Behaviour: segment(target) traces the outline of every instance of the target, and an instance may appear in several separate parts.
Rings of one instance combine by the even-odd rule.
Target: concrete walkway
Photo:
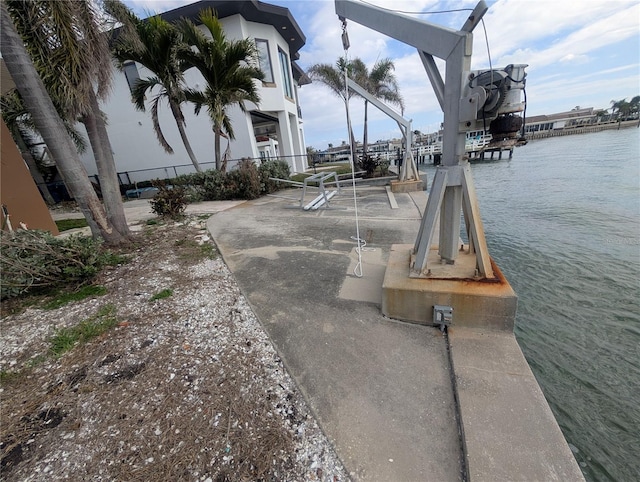
[[[219,212],[210,218],[207,226],[240,286],[354,480],[381,481],[490,481],[535,480],[582,481],[582,474],[512,333],[458,328],[454,325],[449,329],[450,347],[438,328],[397,322],[380,315],[381,289],[391,244],[414,243],[427,197],[425,192],[389,195],[384,187],[357,187],[361,238],[367,243],[362,253],[363,278],[353,275],[357,262],[354,202],[348,190],[331,200],[331,208],[304,212],[294,198],[300,191],[283,191],[292,198],[266,197]]]
[[[334,198],[329,210],[303,211],[293,202],[267,197],[218,213],[209,220],[208,227],[230,268],[294,378],[300,387],[347,468],[356,480],[389,481],[453,481],[461,479],[462,456],[455,415],[453,394],[445,339],[438,329],[396,322],[383,317],[380,312],[381,289],[390,243],[414,241],[421,213],[410,194],[397,197],[398,209],[391,209],[384,187],[358,188],[360,236],[368,242],[363,255],[363,278],[358,278],[352,273],[357,260],[353,202],[346,193]],[[427,201],[424,192],[415,195],[423,207]]]

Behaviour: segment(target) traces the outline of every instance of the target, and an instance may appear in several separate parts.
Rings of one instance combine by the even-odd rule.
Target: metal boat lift
[[[524,86],[524,66],[515,66],[517,74],[511,75],[511,65],[503,70],[491,70],[478,75],[471,71],[472,32],[489,8],[483,0],[478,3],[460,30],[440,26],[353,0],[335,0],[336,13],[343,22],[349,19],[412,46],[416,47],[444,114],[444,129],[442,162],[435,175],[425,211],[413,250],[411,274],[416,277],[430,277],[428,257],[439,216],[440,222],[438,252],[442,264],[454,265],[459,254],[460,213],[463,212],[469,239],[469,251],[475,255],[478,278],[495,279],[490,259],[467,155],[465,151],[466,132],[480,126],[485,122],[523,110],[524,104],[519,102],[520,91]],[[446,60],[444,81],[433,56]]]

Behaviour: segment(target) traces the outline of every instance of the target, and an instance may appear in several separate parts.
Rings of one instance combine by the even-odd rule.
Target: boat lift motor
[[[467,76],[468,81],[463,90],[463,97],[467,98],[471,104],[468,108],[475,112],[475,125],[467,127],[476,130],[482,129],[490,132],[492,137],[488,149],[507,148],[527,144],[523,136],[518,137],[518,132],[522,129],[524,120],[519,114],[525,111],[526,103],[523,99],[527,64],[510,64],[503,69],[479,70],[469,72]],[[468,119],[473,116],[473,111],[464,116]]]

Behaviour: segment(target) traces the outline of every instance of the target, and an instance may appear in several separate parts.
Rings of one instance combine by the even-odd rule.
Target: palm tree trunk
[[[127,239],[131,235],[125,215],[113,154],[105,123],[101,113],[95,93],[91,90],[89,97],[91,112],[86,118],[91,119],[92,133],[87,125],[87,130],[94,153],[102,192],[103,200],[109,221]]]
[[[214,129],[214,136],[215,152],[215,156],[216,170],[220,170],[221,168],[221,134],[219,129],[215,128]]]
[[[125,241],[121,234],[109,223],[106,213],[90,183],[85,169],[44,86],[33,65],[22,40],[17,33],[9,14],[4,0],[0,5],[0,37],[3,59],[20,93],[36,127],[56,160],[61,175],[74,196],[90,227],[94,237],[102,237],[108,245],[116,245]]]
[[[184,128],[184,118],[180,110],[179,106],[175,104],[176,103],[169,99],[169,104],[176,122],[182,141],[193,164],[197,172],[203,172],[192,149]]]

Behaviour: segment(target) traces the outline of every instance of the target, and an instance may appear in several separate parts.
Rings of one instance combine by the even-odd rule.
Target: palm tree
[[[131,236],[126,220],[112,151],[104,120],[98,104],[98,98],[104,98],[109,91],[112,72],[108,40],[100,30],[97,14],[90,0],[58,0],[54,2],[43,0],[32,0],[28,2],[17,0],[6,0],[8,10],[41,78],[58,110],[67,121],[72,122],[79,118],[86,126],[98,171],[103,199],[110,224],[125,237]],[[93,90],[96,85],[97,93]]]
[[[635,114],[637,115],[640,109],[640,96],[635,96],[629,101],[630,107],[630,113]]]
[[[599,109],[594,112],[594,116],[595,116],[598,123],[602,121],[602,118],[606,116],[607,114],[606,110],[602,109]]]
[[[404,111],[404,103],[402,98],[398,91],[398,84],[393,71],[395,67],[391,59],[386,58],[376,62],[370,72],[365,68],[362,76],[364,81],[361,85],[366,91],[376,98],[383,100],[388,103],[394,104],[400,107],[402,114]],[[367,154],[368,137],[367,116],[368,101],[365,99],[363,146],[363,154]]]
[[[319,82],[325,85],[336,95],[343,100],[347,114],[348,116],[348,102],[353,94],[350,90],[345,93],[345,67],[349,77],[361,86],[365,76],[366,66],[358,57],[348,63],[344,57],[340,57],[337,61],[335,66],[328,64],[319,63],[314,65],[309,68],[307,73],[311,79]],[[355,155],[356,143],[352,128],[350,128],[350,140]]]
[[[227,113],[229,107],[236,105],[245,113],[245,100],[257,104],[260,100],[255,80],[263,80],[264,74],[257,66],[257,49],[252,39],[227,40],[222,25],[211,9],[205,9],[199,13],[199,21],[207,30],[211,37],[210,39],[188,19],[183,19],[178,26],[185,42],[197,50],[190,48],[182,52],[182,58],[188,68],[195,67],[205,79],[206,87],[202,92],[192,89],[187,91],[187,99],[195,105],[195,113],[199,113],[202,107],[206,107],[211,120],[215,137],[215,150],[216,168],[223,171],[226,167],[221,161],[220,137],[225,137],[232,141],[235,137],[231,121]]]
[[[23,99],[25,106],[30,113],[35,126],[57,161],[59,170],[67,186],[74,196],[88,223],[95,237],[101,236],[108,244],[115,245],[127,241],[125,237],[111,225],[104,209],[90,183],[86,171],[57,111],[48,93],[33,64],[22,39],[18,34],[9,14],[6,2],[0,3],[0,38],[3,59]]]
[[[628,101],[627,103],[626,98],[619,101],[612,100],[611,103],[612,114],[618,114],[618,117],[622,116],[625,117],[629,115],[631,109],[631,105]]]
[[[184,68],[179,55],[183,47],[180,33],[175,26],[158,16],[153,16],[145,21],[141,20],[118,0],[107,0],[104,5],[108,13],[122,23],[123,27],[115,41],[112,54],[118,61],[121,69],[126,62],[134,61],[142,65],[154,74],[154,76],[138,80],[134,86],[132,100],[138,110],[145,111],[145,96],[158,88],[158,93],[154,95],[151,104],[151,114],[155,133],[161,146],[171,155],[174,151],[167,141],[159,124],[158,109],[161,100],[167,101],[177,125],[180,136],[191,161],[198,173],[202,171],[187,137],[185,129],[186,122],[180,106],[185,101],[184,84]]]

